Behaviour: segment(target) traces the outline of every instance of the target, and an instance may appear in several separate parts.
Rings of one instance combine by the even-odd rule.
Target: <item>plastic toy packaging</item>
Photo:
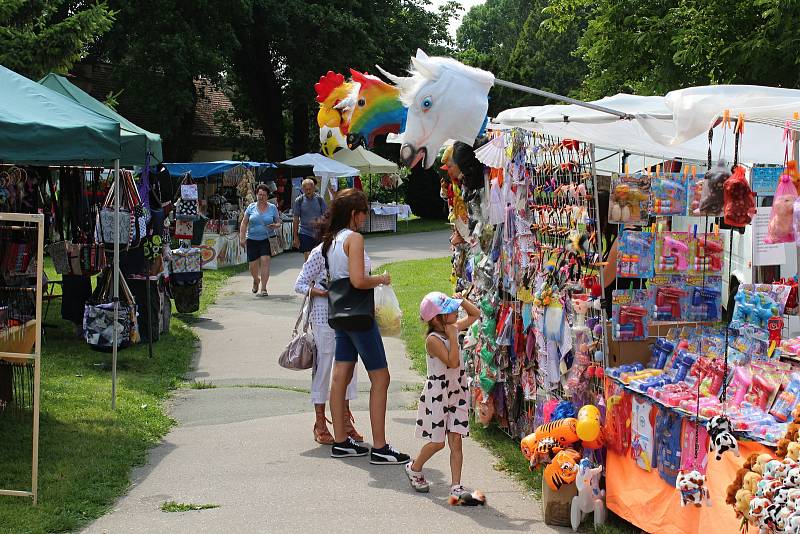
[[[696,239],[692,240],[694,244],[694,250],[692,265],[692,270],[698,274],[721,274],[723,267],[723,252],[724,250],[722,237],[715,233],[706,233],[704,234],[698,234]]]
[[[789,175],[785,171],[780,177],[778,186],[775,193],[765,242],[770,244],[795,242],[796,237],[793,226],[793,220],[794,204],[798,197],[798,193]]]
[[[705,475],[708,461],[709,436],[704,424],[699,425],[687,418],[683,418],[682,441],[681,470],[686,471],[696,470]],[[697,451],[697,455],[694,454],[696,436],[698,442]]]
[[[681,457],[681,443],[682,417],[678,414],[672,411],[664,409],[660,409],[656,421],[657,459],[656,464],[660,475],[663,480],[672,486],[675,485],[677,475],[680,469]]]
[[[704,179],[700,181],[700,191],[698,196],[696,193],[692,206],[692,214],[696,216],[711,216],[716,217],[722,214],[724,203],[724,186],[731,174],[724,160],[721,160],[707,172]]]
[[[631,455],[639,467],[647,471],[651,471],[654,466],[655,456],[654,458],[655,439],[656,417],[658,409],[649,399],[638,397],[632,398],[631,443]]]
[[[654,234],[650,232],[626,230],[620,234],[616,268],[618,276],[625,278],[651,278],[654,274]]]
[[[800,373],[793,373],[788,383],[777,397],[769,413],[778,421],[785,422],[789,420],[791,414],[798,402],[800,395]]]
[[[649,299],[650,295],[648,290],[615,290],[612,294],[613,338],[617,340],[645,340],[648,336],[649,310]]]
[[[652,318],[657,321],[679,321],[684,317],[688,302],[687,297],[691,294],[683,288],[683,282],[680,276],[676,275],[657,275],[649,281],[648,286],[651,291],[653,296],[652,309]]]
[[[709,321],[713,322],[721,320],[721,276],[712,276],[704,277],[696,275],[688,277],[686,281],[687,285],[686,290],[688,294],[688,303],[686,317],[692,321]]]
[[[657,235],[655,253],[655,269],[656,273],[672,274],[686,274],[689,269],[690,249],[689,245],[692,241],[688,233],[678,232],[662,232]]]
[[[658,172],[656,177],[652,179],[651,186],[651,198],[650,213],[655,216],[673,216],[678,215],[682,216],[687,214],[687,190],[688,178],[686,174],[660,174]]]
[[[632,395],[624,390],[624,388],[615,382],[609,380],[605,389],[606,403],[606,414],[603,431],[608,448],[619,454],[625,454],[630,446],[630,437],[631,427],[630,423]]]
[[[650,190],[651,180],[649,176],[619,175],[615,174],[612,178],[611,191],[609,202],[609,223],[643,225],[648,223],[648,208],[650,197]]]
[[[724,203],[723,207],[724,219],[725,224],[735,227],[743,227],[749,225],[756,212],[754,197],[755,197],[745,176],[745,168],[740,165],[735,168],[731,177],[726,180],[724,186]]]

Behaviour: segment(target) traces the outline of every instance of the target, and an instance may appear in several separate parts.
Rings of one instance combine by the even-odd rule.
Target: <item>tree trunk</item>
[[[252,46],[239,51],[234,60],[237,76],[241,83],[240,89],[245,93],[252,106],[254,117],[262,131],[265,139],[267,160],[271,162],[279,162],[286,159],[285,130],[283,119],[283,111],[284,97],[273,66],[272,53],[268,45],[260,40],[252,41],[245,39],[244,43],[252,43]]]
[[[292,131],[292,156],[298,156],[304,154],[310,151],[310,147],[309,143],[310,137],[309,112],[308,100],[302,98],[303,92],[294,92],[301,97],[293,99],[292,114],[292,120],[293,124]]]

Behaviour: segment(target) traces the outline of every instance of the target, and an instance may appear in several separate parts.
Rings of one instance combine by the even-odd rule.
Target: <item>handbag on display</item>
[[[183,273],[173,273],[170,278],[170,288],[177,312],[182,313],[192,313],[200,309],[200,296],[202,292],[202,272],[185,272]]]
[[[194,273],[202,271],[202,255],[200,249],[196,247],[183,247],[172,250],[172,273]]]
[[[175,206],[175,215],[177,220],[186,221],[194,221],[200,219],[199,211],[198,200],[188,200],[183,198],[178,200]]]
[[[118,180],[114,180],[101,209],[97,216],[96,233],[96,241],[102,243],[107,247],[113,246],[115,235],[115,215],[114,200],[118,183],[121,191],[120,201],[119,226],[116,231],[120,244],[128,248],[139,247],[146,234],[148,214],[144,207],[132,174],[128,171],[122,171]]]
[[[175,224],[175,233],[174,237],[177,239],[193,239],[193,227],[194,229],[193,221],[187,220],[177,220]]]
[[[55,270],[57,274],[70,274],[70,265],[68,253],[68,249],[71,245],[71,242],[62,240],[50,244],[47,248],[49,254],[50,254]]]
[[[197,185],[192,183],[190,174],[186,174],[183,179],[180,186],[180,196],[177,200],[175,206],[175,216],[178,221],[194,221],[200,219],[198,193]]]
[[[328,283],[328,298],[329,310],[328,323],[334,330],[359,331],[369,330],[373,326],[375,309],[373,289],[359,289],[354,287],[348,277],[333,281]],[[330,272],[327,255],[324,255],[326,268],[330,277]]]
[[[114,307],[112,287],[113,281],[113,274],[111,269],[106,269],[98,283],[97,287],[91,298],[84,307],[83,328],[84,338],[90,347],[100,350],[109,350],[113,348],[114,329],[117,331],[117,348],[123,348],[139,342],[139,337],[137,315],[137,306],[124,277],[119,277],[119,296],[117,322],[114,321]]]
[[[190,200],[198,200],[198,188],[196,184],[182,184],[180,187],[180,191],[181,199]]]
[[[303,370],[312,368],[315,362],[317,350],[313,334],[309,329],[311,301],[308,292],[305,297],[293,331],[291,340],[280,356],[278,362],[283,368],[294,370]],[[302,320],[303,326],[302,331],[297,331]]]

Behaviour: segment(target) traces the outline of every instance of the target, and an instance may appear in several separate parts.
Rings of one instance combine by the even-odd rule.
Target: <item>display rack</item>
[[[41,348],[43,257],[44,227],[44,215],[40,214],[0,213],[0,228],[11,230],[36,230],[36,259],[35,312],[33,329],[35,338],[32,353],[14,352],[0,352],[0,360],[8,361],[12,363],[33,365],[33,389],[32,408],[33,412],[31,486],[29,491],[22,490],[0,489],[0,495],[23,497],[30,497],[36,506],[38,499],[38,466],[39,444]],[[31,326],[26,323],[25,328]]]

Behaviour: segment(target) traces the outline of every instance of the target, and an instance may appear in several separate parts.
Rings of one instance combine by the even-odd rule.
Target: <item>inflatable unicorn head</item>
[[[373,146],[377,136],[390,133],[399,133],[405,121],[407,111],[400,101],[400,90],[395,86],[386,83],[377,77],[350,69],[351,75],[351,81],[359,86],[358,94],[355,98],[349,120],[347,144],[350,149],[354,149],[358,146],[364,144],[369,148]]]
[[[346,127],[349,121],[350,109],[343,104],[348,102],[352,92],[357,89],[352,82],[345,82],[344,75],[330,71],[326,75],[321,77],[315,88],[317,95],[316,99],[320,105],[317,117],[319,127],[340,128],[343,134],[347,134]]]
[[[429,57],[419,49],[412,61],[411,77],[395,76],[378,67],[382,73],[400,88],[400,101],[409,109],[400,154],[400,161],[411,168],[421,161],[426,169],[431,167],[442,144],[449,138],[472,145],[479,134],[485,121],[488,108],[488,93],[494,82],[494,75],[486,71],[466,66],[452,58],[442,57]]]

